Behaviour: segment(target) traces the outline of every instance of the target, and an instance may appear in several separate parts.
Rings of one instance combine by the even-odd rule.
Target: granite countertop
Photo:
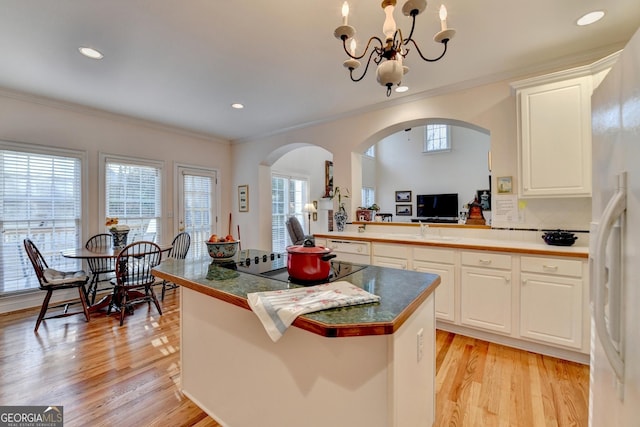
[[[553,246],[545,243],[522,240],[481,238],[474,237],[452,236],[428,234],[423,237],[417,233],[412,234],[402,233],[350,232],[340,232],[314,233],[315,237],[322,238],[365,241],[372,242],[393,243],[461,249],[493,251],[537,255],[559,256],[577,258],[588,258],[589,253],[588,246],[577,245],[573,246]]]
[[[367,267],[341,279],[349,282],[369,292],[381,297],[380,303],[376,303],[324,310],[299,316],[292,325],[326,337],[339,337],[393,334],[416,309],[433,293],[440,282],[439,275],[371,266]],[[247,293],[288,289],[297,285],[250,274],[221,267],[209,258],[180,260],[167,259],[153,270],[155,276],[248,310]]]

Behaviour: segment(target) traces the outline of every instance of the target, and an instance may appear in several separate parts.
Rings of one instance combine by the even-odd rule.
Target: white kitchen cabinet
[[[372,246],[372,254],[371,261],[372,265],[383,267],[387,267],[407,270],[409,267],[410,249],[407,245],[379,243],[375,242]]]
[[[455,285],[456,257],[456,251],[452,249],[439,249],[423,247],[415,247],[413,250],[412,269],[416,271],[437,274],[441,277],[441,284],[436,288],[435,301],[435,312],[437,320],[443,320],[451,322],[455,322],[456,293]]]
[[[461,252],[461,324],[467,326],[483,329],[509,335],[512,330],[512,264],[510,255],[487,252],[465,252]]]
[[[520,333],[522,337],[577,349],[583,349],[583,329],[586,308],[583,303],[583,294],[584,286],[582,276],[583,262],[576,260],[569,260],[553,258],[522,256],[521,260],[520,325]]]
[[[592,91],[592,77],[582,71],[580,76],[569,78],[570,74],[565,72],[561,75],[563,79],[558,81],[558,73],[512,84],[516,89],[518,109],[518,187],[520,197],[589,197],[591,193],[591,116],[590,99]]]
[[[336,254],[336,259],[338,260],[360,264],[371,264],[370,253],[371,242],[365,241],[346,240],[330,239],[326,239],[326,247],[332,250],[332,252]]]

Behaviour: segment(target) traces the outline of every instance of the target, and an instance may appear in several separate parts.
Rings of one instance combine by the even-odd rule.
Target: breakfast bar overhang
[[[271,340],[257,317],[248,307],[247,293],[290,288],[289,283],[225,269],[207,259],[191,260],[167,259],[154,270],[155,276],[181,285],[181,388],[183,393],[223,426],[237,427],[262,426],[284,427],[291,426],[334,426],[399,427],[431,426],[434,420],[435,402],[435,334],[434,293],[441,279],[437,275],[369,266],[343,279],[382,298],[379,303],[331,309],[299,316],[277,343]]]

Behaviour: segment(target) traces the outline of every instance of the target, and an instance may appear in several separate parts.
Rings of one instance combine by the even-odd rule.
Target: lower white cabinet
[[[333,249],[342,260],[344,256],[370,257],[372,265],[401,269],[410,269],[439,275],[442,280],[435,293],[435,307],[436,317],[443,329],[478,337],[524,348],[561,357],[575,358],[576,351],[587,356],[589,351],[589,297],[587,260],[573,257],[538,256],[507,252],[486,250],[469,250],[412,244],[353,241],[349,242],[327,239],[327,246]]]
[[[372,253],[371,264],[376,266],[403,269],[409,269],[409,259],[410,249],[406,245],[398,244],[374,243],[372,249]]]
[[[484,329],[505,334],[510,334],[512,330],[512,279],[511,256],[509,255],[486,252],[461,252],[461,321],[463,325]]]
[[[455,282],[456,276],[455,256],[456,251],[452,249],[440,249],[421,247],[415,247],[413,250],[412,269],[416,271],[437,274],[441,277],[441,282],[437,289],[435,295],[435,313],[437,319],[451,322],[455,322],[456,294]]]
[[[583,297],[582,262],[577,260],[567,260],[539,257],[530,257],[522,256],[521,261],[520,320],[520,336],[547,343],[560,345],[578,349],[583,348],[583,332],[584,316]]]

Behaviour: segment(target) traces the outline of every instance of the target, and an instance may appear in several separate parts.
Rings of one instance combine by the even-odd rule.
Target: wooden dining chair
[[[172,242],[172,246],[168,254],[168,258],[181,259],[185,259],[189,250],[190,246],[191,239],[190,235],[186,232],[181,232],[175,236]],[[162,280],[161,284],[162,284],[161,300],[164,301],[166,290],[171,289],[175,289],[178,287],[175,283]]]
[[[158,300],[152,288],[155,282],[155,278],[150,271],[161,262],[161,248],[155,243],[148,241],[138,241],[125,246],[116,258],[115,267],[115,286],[111,302],[108,309],[109,314],[114,306],[120,310],[120,326],[123,325],[125,315],[128,310],[132,311],[134,304],[145,302],[149,304],[153,302],[159,314],[163,314]]]
[[[113,291],[113,284],[109,281],[115,273],[115,258],[106,257],[104,258],[87,258],[87,262],[92,275],[88,288],[88,294],[91,299],[91,304],[95,304],[97,292],[106,290]],[[113,236],[108,233],[103,233],[92,236],[86,243],[85,248],[92,251],[99,250],[105,251],[111,248],[113,243]],[[99,289],[98,285],[102,283],[109,284]]]
[[[91,320],[88,308],[87,297],[85,286],[90,278],[83,270],[67,272],[57,270],[50,268],[39,250],[33,242],[28,238],[24,240],[25,250],[31,262],[39,282],[39,289],[47,291],[33,332],[37,332],[42,320],[69,316],[83,313],[87,321]],[[79,295],[79,301],[73,301],[51,306],[49,304],[54,291],[72,288],[77,288]],[[82,311],[68,312],[69,306],[79,302],[82,306]],[[62,313],[59,313],[45,317],[48,310],[61,307],[64,308]]]

